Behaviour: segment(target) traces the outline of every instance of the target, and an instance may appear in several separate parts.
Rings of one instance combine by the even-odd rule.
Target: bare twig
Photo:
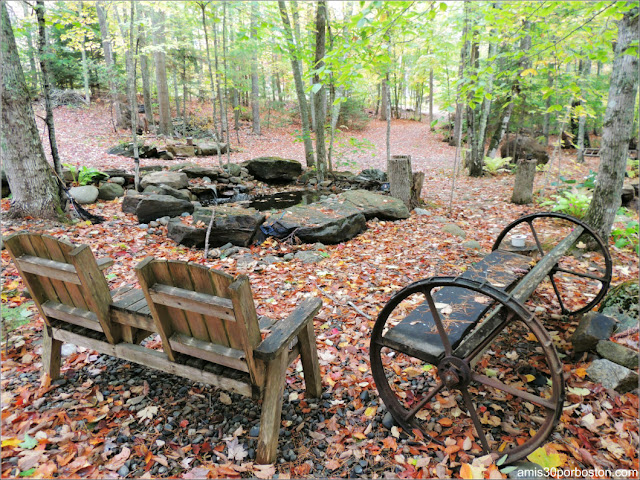
[[[345,305],[345,302],[340,301],[325,290],[323,288],[316,284],[316,288],[323,293],[323,295],[330,299],[335,303]],[[351,301],[347,301],[346,304],[354,309],[358,313],[362,316],[369,320],[372,320],[372,317],[364,312],[359,308]]]

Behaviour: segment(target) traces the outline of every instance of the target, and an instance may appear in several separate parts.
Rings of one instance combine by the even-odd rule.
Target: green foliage
[[[79,170],[74,166],[70,164],[62,164],[66,167],[71,171],[75,183],[79,185],[85,185],[93,183],[97,180],[105,178],[105,174],[99,171],[97,168],[91,167],[82,166]]]
[[[507,171],[501,167],[503,167],[511,161],[512,157],[504,157],[506,158],[497,157],[493,158],[489,157],[484,157],[484,169],[487,173],[494,174],[498,173],[500,171]]]
[[[628,159],[627,163],[626,176],[633,179],[638,177],[639,161],[638,159]]]
[[[348,97],[341,102],[340,113],[338,119],[338,125],[341,127],[346,127],[350,130],[355,131],[363,130],[367,126],[369,119],[364,110],[364,101],[353,97]]]
[[[625,226],[612,229],[611,235],[614,241],[615,247],[622,249],[628,247],[632,248],[636,253],[640,255],[639,234],[639,223],[635,220],[628,220]]]
[[[557,195],[552,195],[550,199],[541,203],[541,206],[546,207],[551,207],[551,211],[556,212],[564,213],[581,219],[586,213],[592,198],[586,194],[583,190],[574,189],[564,191]]]
[[[358,168],[358,165],[355,159],[349,157],[359,156],[361,157],[370,154],[373,156],[375,151],[375,145],[369,140],[365,138],[361,140],[354,137],[350,137],[347,139],[339,139],[335,145],[333,158],[336,169],[342,167],[354,170]],[[336,134],[340,133],[340,130],[336,129]]]
[[[33,312],[29,310],[29,307],[34,305],[33,302],[26,302],[17,307],[10,308],[3,304],[1,308],[3,328],[8,332],[28,323],[33,315]]]

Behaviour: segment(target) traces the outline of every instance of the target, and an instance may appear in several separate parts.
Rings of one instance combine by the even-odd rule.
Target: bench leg
[[[45,325],[43,332],[43,341],[42,360],[44,373],[48,374],[52,381],[60,377],[61,356],[61,349],[63,342],[59,340],[54,339],[53,336],[52,328]]]
[[[256,460],[258,464],[267,464],[274,463],[276,457],[281,417],[282,405],[286,371],[288,360],[287,351],[283,352],[267,364],[266,380],[263,392],[263,400]]]
[[[309,321],[303,329],[298,335],[300,352],[306,387],[306,391],[311,398],[318,398],[322,395],[321,377],[319,365],[313,321]]]

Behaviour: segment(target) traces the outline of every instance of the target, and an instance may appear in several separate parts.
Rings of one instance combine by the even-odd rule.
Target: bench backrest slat
[[[48,235],[44,235],[21,232],[8,237],[5,243],[13,260],[28,288],[46,323],[50,325],[49,317],[75,324],[83,323],[88,313],[97,319],[99,325],[94,328],[103,331],[110,343],[116,343],[119,339],[119,329],[110,324],[109,311],[111,297],[107,282],[97,265],[96,260],[87,245],[77,247],[66,241],[57,239]],[[59,315],[47,315],[57,311],[65,312],[62,319]],[[52,305],[57,305],[64,310],[52,310]],[[48,304],[47,312],[42,306]],[[77,317],[77,322],[68,320]]]
[[[239,299],[237,292],[233,289],[234,279],[228,274],[191,263],[177,261],[157,260],[149,257],[136,266],[138,277],[163,342],[163,349],[171,358],[175,358],[174,352],[179,352],[248,372],[256,382],[261,381],[260,367],[253,361],[253,350],[260,341],[257,317],[250,290],[243,290]],[[253,317],[240,310],[253,311]],[[258,337],[249,333],[258,331]]]

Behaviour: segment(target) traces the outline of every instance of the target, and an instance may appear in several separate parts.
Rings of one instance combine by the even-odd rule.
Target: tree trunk
[[[91,98],[89,83],[89,73],[87,60],[86,49],[86,34],[83,39],[83,43],[81,51],[82,60],[83,80],[83,85],[86,104],[90,104]]]
[[[517,163],[517,169],[511,203],[522,205],[532,203],[533,199],[533,188],[537,162],[535,159],[519,159]]]
[[[460,97],[461,87],[460,84],[457,89],[457,97],[453,131],[449,141],[449,146],[458,146],[456,142],[461,138],[463,110],[463,103]],[[464,78],[464,72],[467,61],[468,39],[467,41],[468,21],[465,20],[462,35],[463,43],[461,49],[458,75],[461,82]],[[469,0],[465,0],[464,7],[465,12],[468,12],[469,6]],[[465,13],[465,18],[467,18],[469,14]]]
[[[164,41],[165,37],[164,26],[164,14],[160,12],[152,14],[154,57],[156,69],[156,81],[158,101],[159,117],[159,124],[158,133],[162,135],[168,136],[172,134],[172,129],[169,93],[166,69],[166,56],[164,50]]]
[[[218,43],[217,30],[214,22],[213,29],[214,57],[216,76],[215,74],[216,82],[216,86],[218,99],[219,103],[220,113],[220,141],[223,141],[225,131],[228,130],[228,127],[226,115],[226,108],[225,110],[221,89],[221,82],[219,70],[219,66]]]
[[[176,117],[182,117],[181,112],[180,104],[178,92],[178,82],[176,70],[177,70],[175,65],[170,68],[172,75],[172,82],[174,93],[174,99],[176,110]]]
[[[549,145],[550,127],[550,114],[548,111],[544,114],[543,121],[543,135],[545,139],[545,145],[547,146]],[[548,70],[547,75],[547,85],[550,90],[553,85],[553,77],[551,74],[551,70]],[[548,95],[545,102],[545,110],[549,109],[551,105],[551,95]]]
[[[582,113],[579,118],[578,126],[577,149],[577,163],[584,163],[584,148],[590,146],[588,138],[588,133],[586,130],[586,121],[587,119],[586,114]],[[587,58],[581,60],[581,66],[580,70],[581,82],[584,85],[588,84],[588,77],[591,72],[591,61]],[[580,102],[581,106],[582,102]]]
[[[30,101],[30,96],[21,65],[5,1],[0,3],[1,27],[0,45],[2,81],[1,99],[2,103],[2,120],[0,124],[0,149],[5,170],[12,195],[11,205],[9,215],[15,217],[55,218],[60,211],[60,201],[57,193],[56,182],[47,163]]]
[[[433,89],[434,79],[433,68],[430,68],[429,79],[429,120],[431,127],[430,126],[431,131],[435,131],[435,127],[433,124],[434,119],[433,116]]]
[[[37,73],[34,51],[31,29],[31,25],[26,25],[25,29],[25,33],[27,40],[28,54],[30,69],[30,75],[31,87],[35,92],[38,86]],[[24,16],[25,18],[29,15],[29,11],[27,2],[22,2]]]
[[[226,32],[227,30],[226,26],[227,22],[227,2],[223,2],[223,8],[222,41],[223,68],[224,70],[224,92],[225,92],[223,105],[224,113],[224,119],[226,127],[227,153],[227,163],[230,163],[231,159],[230,129],[229,129],[227,113],[228,97],[228,86],[227,81],[228,77],[227,60],[228,53],[227,50],[227,36]]]
[[[96,11],[99,23],[103,48],[109,79],[109,88],[111,96],[111,100],[116,114],[116,124],[119,128],[123,128],[127,125],[126,116],[126,106],[121,103],[119,99],[115,81],[114,79],[116,74],[115,69],[111,39],[108,26],[107,15],[102,2],[99,0],[96,4]]]
[[[307,167],[312,167],[315,163],[309,125],[309,115],[302,77],[300,65],[297,59],[297,54],[290,21],[284,0],[279,0],[278,5],[285,32],[285,37],[287,41],[287,46],[292,67],[301,118],[306,162]]]
[[[388,175],[390,186],[390,195],[395,198],[400,199],[410,210],[411,208],[413,178],[411,166],[411,155],[392,155],[388,164]]]
[[[322,85],[315,95],[315,100],[316,122],[315,126],[316,138],[316,162],[318,174],[318,183],[324,181],[326,174],[326,153],[325,130],[324,126],[326,118],[326,89],[317,73],[314,77],[314,83]],[[318,69],[324,67],[324,61],[326,41],[326,29],[327,7],[326,0],[319,0],[317,5],[316,28],[315,68]]]
[[[35,7],[38,24],[39,35],[38,44],[38,53],[42,77],[42,83],[45,101],[46,116],[45,120],[47,127],[49,140],[54,168],[57,174],[62,178],[62,168],[57,145],[52,105],[50,95],[50,82],[48,70],[47,53],[48,47],[46,38],[45,27],[45,20],[44,16],[45,12],[44,0],[38,0]]]
[[[609,237],[616,213],[621,203],[621,195],[626,167],[629,141],[632,136],[635,102],[638,84],[638,56],[625,52],[637,38],[639,8],[635,2],[628,2],[629,9],[618,23],[618,34],[611,76],[607,107],[605,114],[600,157],[600,162],[595,190],[585,219],[600,235],[606,241]]]
[[[155,127],[151,95],[151,86],[149,70],[149,63],[147,54],[143,52],[140,54],[142,83],[143,91],[143,98],[145,113],[145,117],[148,123],[153,127]],[[147,41],[143,23],[140,23],[139,29],[140,49],[143,50],[147,45]]]
[[[387,165],[389,165],[391,158],[390,136],[391,128],[391,107],[390,90],[388,82],[388,73],[387,77],[384,82],[386,95],[386,136],[385,140],[386,146],[386,155]]]
[[[260,120],[259,93],[259,86],[257,54],[257,45],[254,43],[251,55],[251,83],[252,97],[251,101],[252,105],[252,132],[257,135],[261,135]],[[251,37],[254,42],[258,42],[257,32],[258,10],[258,3],[254,1],[251,4],[251,27]]]
[[[210,83],[211,85],[211,95],[213,111],[212,116],[214,131],[217,136],[217,126],[215,100],[215,86],[212,68],[212,64],[210,54],[210,49],[207,30],[206,19],[206,14],[205,12],[207,3],[201,2],[197,4],[200,6],[202,14],[202,21],[205,39],[207,58],[207,63]],[[219,163],[221,163],[220,148],[218,150]],[[221,143],[222,138],[218,136],[217,141]]]
[[[425,172],[413,172],[412,176],[411,199],[411,208],[414,208],[422,204],[421,196],[421,192],[424,184],[425,176]]]
[[[137,123],[138,117],[136,79],[136,67],[134,45],[134,29],[135,13],[134,0],[131,0],[131,4],[129,32],[129,47],[126,55],[128,80],[129,84],[129,101],[131,108],[131,130],[134,161],[134,184],[137,192],[140,188],[140,162],[137,139]]]
[[[388,112],[390,106],[390,102],[388,88],[389,90],[388,83],[388,78],[383,80],[381,84],[381,95],[380,120],[387,120],[387,115],[390,115],[390,112]]]

